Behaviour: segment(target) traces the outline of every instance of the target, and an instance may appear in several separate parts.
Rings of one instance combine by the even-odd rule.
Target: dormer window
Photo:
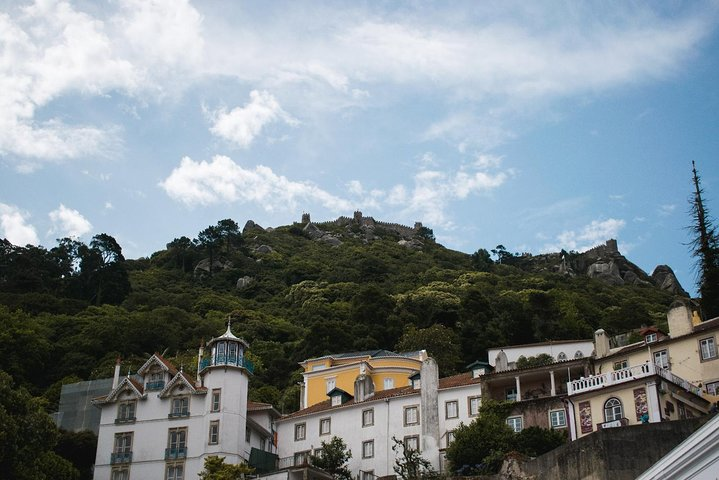
[[[412,380],[412,385],[413,389],[420,389],[421,387],[421,379],[419,378],[417,378]]]
[[[333,395],[331,398],[331,405],[334,406],[338,406],[342,404],[342,396],[338,394],[339,395]]]
[[[164,372],[160,370],[161,371],[154,371],[149,374],[145,389],[149,391],[159,390],[163,389],[165,385],[164,376]]]
[[[653,332],[654,333],[650,333],[645,336],[645,343],[649,344],[657,341],[657,333]]]

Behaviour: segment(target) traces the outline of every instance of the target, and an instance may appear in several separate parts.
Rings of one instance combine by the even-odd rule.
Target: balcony
[[[115,464],[120,464],[131,463],[132,459],[132,451],[124,452],[111,453],[110,463],[114,465]]]
[[[153,381],[151,382],[147,382],[145,386],[145,390],[148,391],[154,391],[161,390],[165,387],[165,382],[163,381]]]
[[[648,362],[640,365],[625,368],[599,375],[592,376],[572,381],[567,384],[568,392],[569,395],[578,394],[601,389],[609,386],[616,385],[651,376],[658,375],[667,380],[682,387],[686,390],[701,396],[701,389],[685,380],[673,374],[667,369],[663,368],[656,364]]]
[[[168,414],[168,419],[173,419],[189,417],[190,416],[190,412],[186,410],[184,411],[180,411],[172,412]]]
[[[173,460],[182,459],[186,458],[187,454],[187,447],[178,447],[174,448],[165,448],[165,460]]]
[[[128,424],[135,423],[136,419],[137,418],[133,416],[131,417],[120,417],[116,418],[114,423],[117,424]]]
[[[290,457],[279,458],[277,468],[279,470],[296,467],[306,467],[311,466],[310,457],[309,452],[303,452]]]
[[[219,355],[214,360],[209,358],[201,360],[200,365],[200,371],[201,371],[210,366],[234,366],[244,368],[250,373],[254,373],[254,365],[250,360],[243,356],[239,357],[226,355]]]

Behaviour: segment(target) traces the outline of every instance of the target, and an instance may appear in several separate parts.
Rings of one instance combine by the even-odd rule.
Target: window
[[[129,467],[113,467],[111,471],[111,475],[110,480],[129,480]]]
[[[577,352],[576,350],[574,357],[575,359],[579,359],[584,357],[584,355],[579,349]]]
[[[701,359],[706,360],[713,359],[717,357],[717,351],[715,342],[713,336],[708,338],[702,339],[700,341]]]
[[[413,436],[408,436],[404,437],[403,441],[405,450],[410,451],[408,450],[419,451],[419,436],[415,435]]]
[[[473,396],[475,397],[469,397],[468,400],[468,408],[469,416],[475,416],[479,414],[479,411],[481,403],[481,397],[477,396]]]
[[[120,433],[115,433],[113,451],[111,457],[111,464],[115,464],[130,463],[132,459],[132,450],[133,432],[124,432]]]
[[[445,404],[445,411],[446,417],[447,419],[456,418],[459,416],[458,409],[458,401],[454,400],[452,401],[447,401]]]
[[[657,333],[650,333],[645,336],[645,343],[653,343],[657,341]]]
[[[184,463],[168,463],[166,467],[166,480],[184,480]]]
[[[559,361],[563,361],[567,360],[567,356],[564,352],[560,352],[557,357],[558,362]]]
[[[338,394],[337,395],[333,395],[331,398],[331,405],[334,406],[338,406],[342,404],[342,395]]]
[[[309,460],[310,452],[309,450],[305,451],[297,452],[294,455],[294,466],[300,466],[305,465],[307,464]]]
[[[410,406],[408,407],[404,407],[404,426],[419,424],[419,412],[417,406]]]
[[[505,392],[505,399],[508,401],[516,401],[518,400],[516,387],[510,387],[512,388],[507,388]]]
[[[605,402],[604,406],[604,410],[605,422],[609,422],[619,420],[623,417],[623,412],[622,405],[620,400],[614,397],[612,397]]]
[[[306,436],[306,424],[304,423],[298,423],[300,424],[295,424],[294,431],[295,435],[295,441],[305,440]]]
[[[246,426],[245,434],[245,438],[246,442],[250,442],[251,438],[251,429],[248,427],[250,426]]]
[[[360,480],[374,480],[376,477],[373,470],[367,471],[362,471],[361,469],[360,474]]]
[[[326,380],[326,393],[328,393],[334,389],[336,388],[336,379],[334,378],[330,378]]]
[[[626,359],[614,363],[613,368],[614,372],[615,371],[627,368],[628,366],[628,362]]]
[[[565,410],[554,410],[549,412],[550,424],[551,428],[561,428],[566,427],[566,414]]]
[[[210,422],[208,444],[215,445],[219,443],[219,420],[215,420]]]
[[[714,381],[716,382],[705,383],[707,393],[713,395],[719,395],[719,381]]]
[[[374,456],[374,443],[373,439],[368,441],[364,441],[362,444],[362,458],[373,458]]]
[[[160,370],[161,371],[156,371],[149,373],[148,380],[144,388],[149,391],[154,390],[162,390],[165,384],[164,379],[164,372]]]
[[[389,377],[388,378],[384,378],[384,389],[386,390],[394,388],[394,379]]]
[[[329,418],[322,418],[324,419],[320,419],[319,428],[319,434],[322,435],[326,435],[330,434],[331,428],[331,419]]]
[[[123,401],[118,404],[118,410],[117,417],[114,423],[131,423],[135,421],[136,400],[130,400],[128,401]]]
[[[221,389],[213,389],[212,391],[211,402],[211,412],[218,412],[220,411],[221,403]]]
[[[667,350],[663,350],[654,352],[654,363],[659,366],[668,370],[669,366],[669,361],[668,354]]]
[[[510,427],[516,433],[520,432],[523,428],[523,418],[520,416],[513,416],[515,417],[511,417],[507,418],[506,422]]]
[[[372,409],[366,409],[362,411],[362,425],[363,427],[370,426],[374,425],[374,410]]]
[[[450,431],[452,430],[446,432],[446,447],[449,447],[454,440],[455,436],[455,435],[454,431]]]
[[[166,460],[181,459],[186,457],[187,451],[186,447],[187,435],[187,427],[181,428],[170,428],[168,431],[168,446],[166,450]]]
[[[173,397],[171,401],[171,411],[168,417],[171,418],[185,417],[189,416],[189,396],[182,396],[180,397]]]
[[[416,390],[421,388],[421,378],[417,377],[419,378],[411,379],[410,381],[412,388]]]

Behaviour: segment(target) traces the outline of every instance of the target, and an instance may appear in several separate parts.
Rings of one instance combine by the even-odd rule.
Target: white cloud
[[[78,238],[90,232],[93,228],[90,222],[77,210],[66,207],[61,203],[58,208],[50,212],[49,215],[52,225],[51,229],[49,230],[48,235],[58,235],[61,237],[67,237]]]
[[[662,216],[668,216],[675,212],[675,211],[677,207],[675,204],[664,204],[666,205],[661,205],[659,208],[659,214]]]
[[[260,133],[265,126],[274,122],[280,121],[295,127],[299,122],[286,112],[282,108],[275,98],[269,92],[253,90],[250,94],[250,102],[243,107],[236,107],[228,112],[224,107],[208,114],[213,122],[210,130],[213,134],[232,142],[246,149]]]
[[[23,246],[29,244],[37,245],[39,241],[35,228],[28,222],[29,215],[14,206],[0,203],[0,236],[6,239],[15,245]]]
[[[201,161],[197,162],[185,156],[178,167],[159,185],[173,199],[189,206],[239,202],[244,203],[253,202],[267,211],[285,209],[300,202],[304,203],[315,202],[332,211],[348,211],[353,207],[349,201],[333,195],[308,182],[292,181],[283,176],[275,174],[270,168],[260,165],[251,170],[243,168],[227,156],[216,155],[211,162]]]
[[[607,240],[612,238],[616,239],[619,233],[627,223],[621,219],[610,218],[605,220],[594,220],[577,231],[573,230],[568,230],[557,235],[555,242],[545,245],[541,250],[547,252],[555,252],[563,249],[567,250],[584,251],[600,244],[602,244]]]

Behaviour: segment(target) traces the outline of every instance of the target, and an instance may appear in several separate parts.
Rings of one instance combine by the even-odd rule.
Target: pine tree
[[[693,222],[691,229],[694,236],[692,243],[693,255],[697,258],[698,276],[697,281],[701,298],[702,313],[707,318],[713,318],[719,315],[719,237],[704,203],[703,195],[704,193],[698,173],[694,162],[692,162],[693,182],[694,190],[691,205],[691,210]]]

